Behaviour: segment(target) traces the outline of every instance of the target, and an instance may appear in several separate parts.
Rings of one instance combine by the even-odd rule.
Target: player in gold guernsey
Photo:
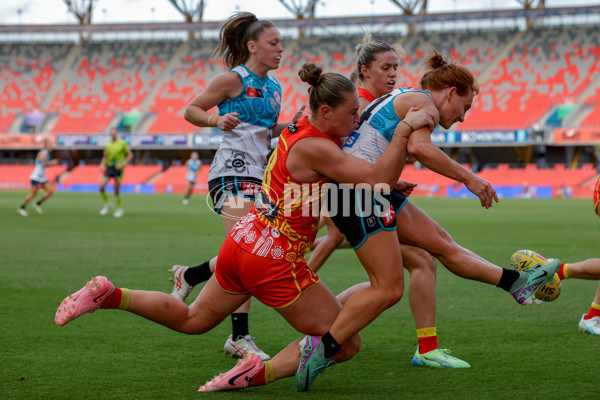
[[[124,212],[122,208],[120,193],[120,184],[122,179],[125,166],[132,160],[133,154],[126,142],[122,139],[118,139],[118,134],[116,128],[111,128],[110,132],[111,140],[105,146],[100,168],[103,172],[99,185],[101,195],[104,201],[104,206],[99,213],[104,216],[111,211],[112,206],[106,193],[105,188],[110,178],[114,178],[114,192],[116,200],[116,209],[113,216],[119,218],[123,216]]]

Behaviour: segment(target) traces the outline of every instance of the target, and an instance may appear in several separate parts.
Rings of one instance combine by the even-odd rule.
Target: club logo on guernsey
[[[242,173],[246,171],[246,163],[245,159],[246,157],[243,152],[233,152],[232,156],[233,157],[225,161],[225,169],[232,169],[238,173]]]

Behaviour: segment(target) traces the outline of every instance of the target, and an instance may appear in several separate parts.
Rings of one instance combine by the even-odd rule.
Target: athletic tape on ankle
[[[120,305],[119,303],[118,309],[123,310],[128,310],[128,309],[130,305],[131,297],[131,293],[129,289],[125,288],[121,288],[122,295]]]
[[[271,360],[265,362],[265,384],[267,384],[275,380],[275,374],[273,365]]]
[[[433,336],[435,336],[437,335],[436,331],[436,327],[428,327],[430,328],[417,329],[417,334],[418,338]]]

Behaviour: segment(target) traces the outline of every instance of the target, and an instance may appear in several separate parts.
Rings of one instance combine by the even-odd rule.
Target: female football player
[[[309,357],[312,344],[329,343],[336,352],[322,365],[300,364],[299,340],[294,341],[271,360],[265,361],[255,354],[249,354],[232,370],[201,386],[202,391],[237,389],[265,384],[277,379],[290,376],[297,372],[297,390],[307,390],[316,377],[331,361],[342,362],[352,357],[360,347],[359,327],[354,324],[338,335],[344,340],[337,344],[328,330],[342,308],[341,304],[327,287],[308,267],[304,258],[305,250],[315,238],[320,211],[304,212],[305,197],[298,197],[298,202],[289,203],[289,185],[316,187],[315,196],[309,196],[318,207],[322,193],[319,189],[331,179],[341,182],[395,185],[404,163],[407,140],[414,128],[433,129],[433,120],[428,113],[410,108],[405,111],[404,122],[398,124],[390,144],[374,165],[345,153],[339,148],[338,139],[349,135],[358,121],[358,98],[355,86],[346,78],[336,73],[324,73],[313,64],[305,64],[299,73],[302,81],[309,83],[310,114],[285,129],[267,168],[256,204],[233,228],[219,252],[217,268],[190,307],[166,293],[116,288],[105,276],[95,277],[82,289],[64,299],[55,315],[56,325],[63,325],[83,314],[99,309],[123,309],[182,333],[199,334],[207,332],[217,325],[252,296],[279,312],[295,329],[307,335],[301,342],[305,362]],[[401,260],[394,232],[385,231],[379,241],[373,243],[376,247],[387,246],[387,252],[374,252],[373,263],[386,262],[382,265],[393,279],[383,284],[386,290],[381,306],[392,306],[403,293]],[[367,312],[373,315],[379,307]],[[374,292],[368,289],[364,293]]]
[[[43,149],[39,151],[36,157],[34,169],[30,176],[31,186],[30,191],[25,198],[21,206],[16,210],[23,216],[27,216],[26,205],[33,199],[34,199],[40,189],[44,190],[44,193],[40,199],[32,205],[38,214],[43,214],[41,204],[49,198],[54,192],[52,186],[46,177],[46,168],[49,166],[58,164],[58,160],[51,158],[52,144],[51,140],[47,138],[43,140]]]
[[[186,174],[185,178],[186,182],[186,187],[184,197],[182,202],[185,206],[189,203],[189,199],[193,193],[193,189],[197,179],[197,174],[202,164],[199,158],[198,152],[194,151],[190,154],[190,158],[186,162]]]
[[[283,50],[283,43],[279,30],[268,20],[259,20],[253,13],[241,12],[233,15],[225,22],[220,32],[219,43],[213,55],[221,56],[230,70],[218,75],[209,82],[207,86],[187,107],[185,113],[186,120],[197,126],[217,128],[223,132],[223,140],[216,153],[209,172],[208,184],[215,211],[221,215],[226,235],[242,216],[246,215],[255,200],[255,196],[260,187],[266,165],[272,137],[279,135],[287,123],[277,123],[281,106],[281,89],[279,83],[269,72],[279,67]],[[224,344],[224,351],[234,357],[242,357],[248,353],[255,353],[265,360],[271,358],[257,346],[249,333],[248,322],[249,301],[231,315],[232,331]],[[214,258],[195,267],[176,265],[169,271],[174,285],[172,295],[183,302],[196,285],[207,280],[213,273],[218,258]],[[218,113],[208,113],[214,106],[218,107]]]

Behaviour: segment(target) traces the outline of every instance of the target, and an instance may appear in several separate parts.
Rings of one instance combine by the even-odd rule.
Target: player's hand
[[[406,114],[403,120],[407,123],[412,126],[413,130],[417,130],[424,127],[428,127],[429,131],[432,132],[435,127],[435,121],[433,116],[426,111],[418,108],[419,107],[411,107]]]
[[[218,117],[216,124],[218,128],[224,131],[230,131],[240,124],[242,122],[237,118],[240,114],[236,112],[229,113]]]
[[[495,190],[490,183],[480,178],[473,174],[472,179],[465,183],[465,185],[469,191],[470,191],[480,199],[481,205],[487,209],[493,205],[494,200],[497,204],[499,201]]]
[[[306,105],[303,105],[294,115],[292,119],[292,122],[297,122],[302,116],[306,108]]]
[[[408,182],[401,180],[397,182],[395,186],[403,195],[407,197],[410,196],[417,185],[416,183]]]

